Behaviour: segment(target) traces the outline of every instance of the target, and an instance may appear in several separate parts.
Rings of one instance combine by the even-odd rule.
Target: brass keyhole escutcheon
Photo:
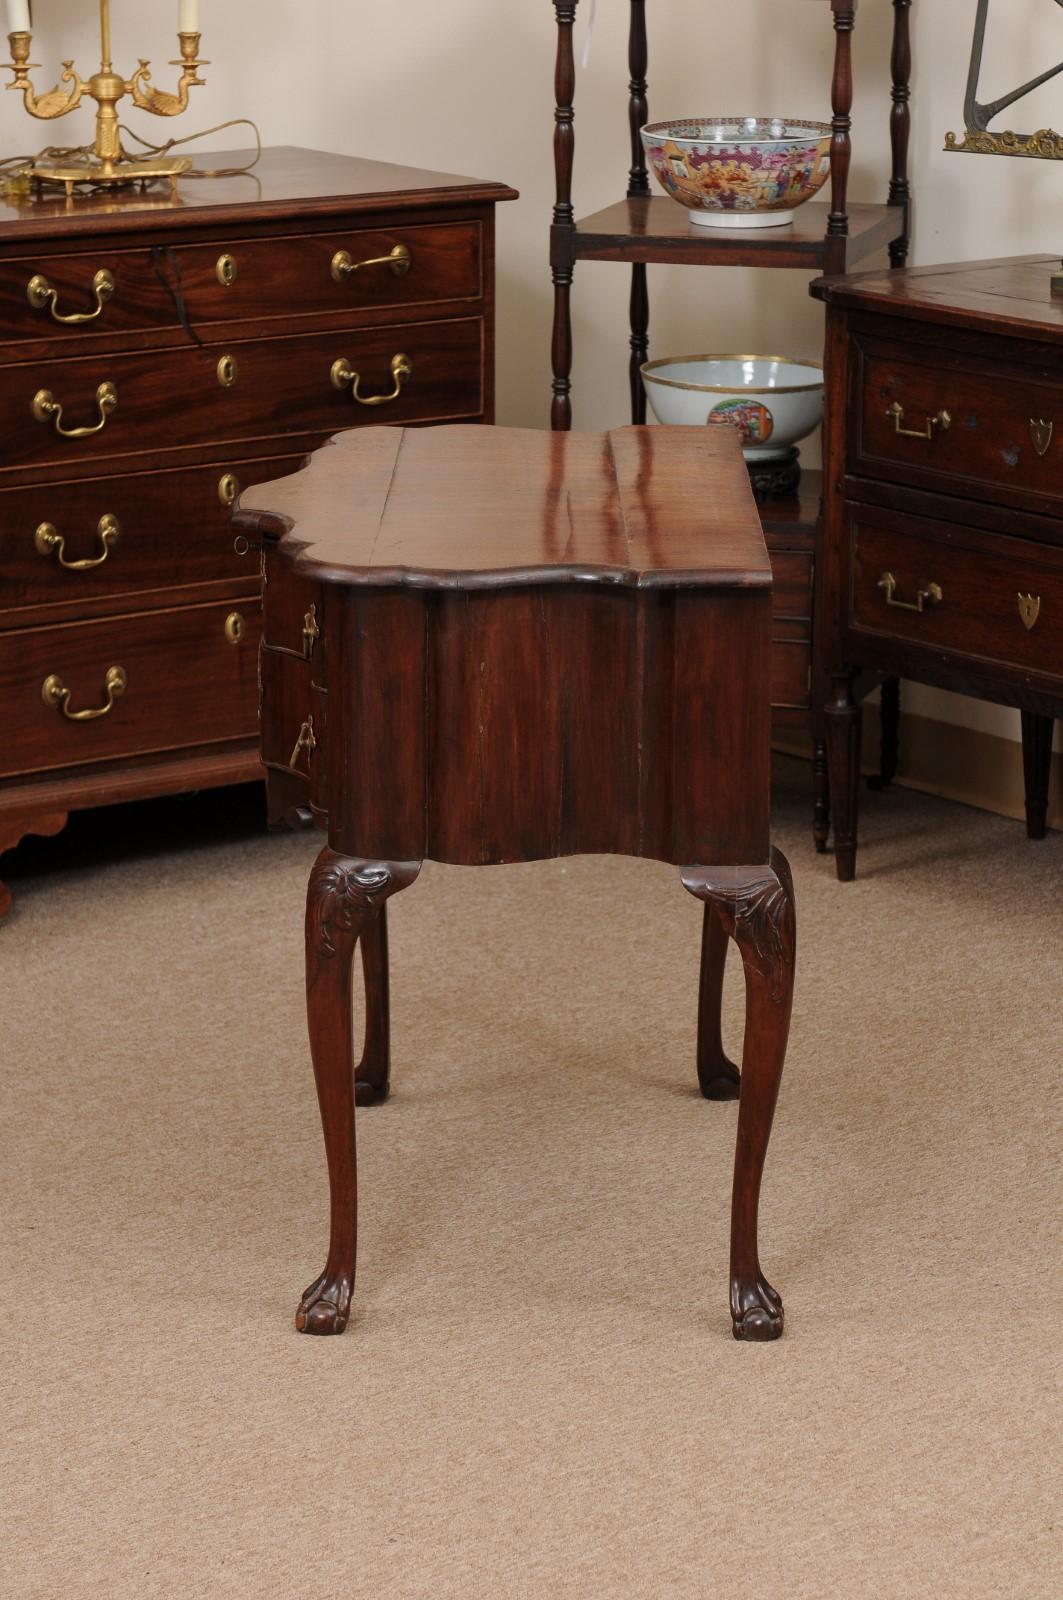
[[[240,492],[240,483],[235,474],[227,473],[220,478],[218,485],[218,497],[223,506],[230,507],[234,504]]]
[[[1032,631],[1039,618],[1041,606],[1041,597],[1028,593],[1018,592],[1018,608],[1021,621],[1027,631]]]
[[[224,388],[231,388],[237,381],[238,370],[235,358],[231,355],[227,354],[220,359],[217,366],[217,377],[220,385]]]
[[[218,259],[216,266],[216,276],[219,283],[224,287],[230,287],[235,283],[237,276],[237,264],[235,258],[229,254],[223,254]]]
[[[234,611],[227,616],[224,626],[225,639],[232,645],[239,645],[244,639],[246,632],[246,625],[244,617],[240,612]]]

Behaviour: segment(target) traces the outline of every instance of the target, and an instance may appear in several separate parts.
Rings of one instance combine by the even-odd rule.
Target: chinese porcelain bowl
[[[707,117],[649,124],[640,131],[648,162],[665,193],[690,210],[692,223],[711,227],[748,229],[792,223],[795,209],[819,191],[830,174],[831,127],[826,123],[774,118]]]
[[[765,462],[786,457],[797,442],[813,432],[823,418],[823,369],[819,363],[796,361],[780,356],[707,356],[665,358],[646,363],[641,370],[648,399],[658,420],[664,424],[729,425],[740,429],[746,462]]]

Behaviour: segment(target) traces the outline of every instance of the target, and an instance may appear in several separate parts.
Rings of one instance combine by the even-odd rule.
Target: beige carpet
[[[393,907],[396,1096],[359,1116],[364,1218],[356,1317],[343,1339],[311,1340],[293,1332],[294,1305],[325,1255],[326,1180],[301,1011],[301,913],[315,837],[261,837],[246,793],[151,811],[173,848],[149,852],[128,813],[108,814],[14,862],[15,912],[1,935],[4,1298],[0,1593],[19,1600],[349,1596],[378,1600],[747,1596],[1038,1600],[1060,1594],[1060,1011],[1063,994],[1063,834],[1029,846],[1019,825],[904,792],[867,799],[860,881],[843,887],[809,845],[804,769],[781,768],[777,832],[795,867],[800,919],[798,998],[761,1219],[764,1263],[788,1304],[787,1335],[772,1347],[734,1344],[726,1308],[727,1211],[735,1110],[696,1097],[693,1056],[699,912],[668,867],[601,858],[475,872],[434,866]],[[727,990],[732,1036],[741,1011],[733,973]]]

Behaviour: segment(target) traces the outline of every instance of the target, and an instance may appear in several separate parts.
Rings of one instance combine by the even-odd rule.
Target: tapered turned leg
[[[367,994],[367,1058],[373,1044],[372,1068],[378,1078],[382,1061],[386,1080],[387,1050],[380,1054],[380,1011],[369,992],[374,965],[387,950],[380,933],[383,908],[388,897],[415,881],[421,863],[372,863],[340,855],[326,847],[319,855],[309,878],[306,914],[306,986],[309,1036],[327,1157],[330,1191],[330,1244],[325,1269],[303,1295],[295,1320],[299,1331],[317,1334],[342,1333],[347,1324],[356,1263],[357,1211],[355,1135],[355,1083],[352,1016],[352,967],[358,940],[367,938],[371,954],[366,966]]]
[[[386,903],[376,913],[368,917],[360,941],[365,997],[365,1031],[362,1058],[355,1072],[356,1105],[365,1106],[383,1102],[390,1092],[390,1000]]]
[[[742,956],[746,981],[746,1018],[732,1204],[730,1293],[733,1334],[738,1340],[765,1341],[780,1337],[784,1318],[781,1298],[764,1276],[759,1261],[758,1218],[761,1183],[788,1040],[793,993],[796,928],[795,902],[789,865],[782,853],[772,849],[770,865],[726,868],[693,867],[682,870],[683,885],[718,919],[725,935],[735,938]]]
[[[824,739],[817,739],[814,744],[813,759],[814,802],[813,823],[814,844],[817,853],[825,853],[828,841],[830,828],[830,794],[826,743]]]
[[[890,787],[897,773],[899,760],[900,714],[900,681],[893,676],[883,680],[880,690],[880,773],[868,778],[868,788],[879,793]]]
[[[1021,715],[1025,789],[1025,803],[1028,839],[1037,840],[1045,839],[1047,828],[1047,811],[1054,723],[1054,718],[1023,711]]]
[[[702,1095],[708,1100],[733,1100],[739,1097],[740,1073],[724,1053],[721,1026],[722,992],[728,942],[728,935],[714,909],[707,904],[704,913],[699,993],[697,1063],[698,1080]]]
[[[851,674],[839,673],[834,675],[835,696],[825,707],[824,718],[827,742],[829,777],[834,826],[836,873],[840,882],[854,879],[857,844],[858,804],[862,721],[861,707],[853,698]]]

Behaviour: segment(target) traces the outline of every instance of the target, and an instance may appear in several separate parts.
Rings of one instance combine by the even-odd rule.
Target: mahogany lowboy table
[[[738,442],[723,431],[630,427],[600,436],[443,426],[432,430],[377,428],[342,436],[315,454],[302,474],[245,492],[234,525],[264,548],[265,618],[261,662],[263,751],[274,817],[309,807],[329,835],[310,877],[305,925],[309,1029],[331,1184],[331,1237],[326,1269],[303,1295],[296,1326],[309,1333],[341,1333],[347,1324],[356,1253],[355,1106],[388,1094],[389,1034],[385,901],[415,880],[424,859],[471,866],[601,852],[653,858],[678,865],[683,886],[704,904],[697,1071],[706,1098],[735,1098],[740,1075],[723,1053],[719,1015],[727,938],[736,940],[745,966],[747,1005],[732,1208],[731,1309],[735,1337],[765,1341],[782,1333],[782,1301],[761,1274],[756,1236],[759,1190],[788,1037],[793,987],[795,916],[790,868],[769,840],[771,569]],[[357,1068],[352,1041],[352,962],[361,942],[366,994],[366,1038]]]

